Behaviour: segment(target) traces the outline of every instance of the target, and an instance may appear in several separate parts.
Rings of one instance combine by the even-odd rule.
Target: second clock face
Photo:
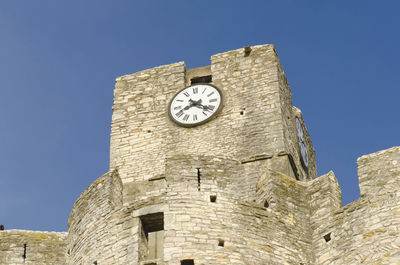
[[[177,93],[170,103],[169,108],[169,114],[172,120],[181,126],[188,127],[196,126],[204,123],[215,117],[222,106],[222,95],[220,91],[217,87],[207,84],[196,84],[186,88]]]
[[[304,134],[300,120],[296,117],[295,122],[297,134],[300,150],[302,161],[305,168],[308,168],[308,155],[305,137]]]

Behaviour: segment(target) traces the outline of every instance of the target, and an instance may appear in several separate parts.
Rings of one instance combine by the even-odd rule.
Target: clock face
[[[295,122],[297,134],[300,150],[302,160],[304,168],[308,168],[308,153],[307,151],[305,138],[301,124],[299,119],[296,116]]]
[[[169,115],[174,122],[181,126],[188,127],[196,126],[204,123],[215,117],[216,115],[222,107],[222,95],[219,89],[213,85],[205,84],[195,84],[184,89],[177,93],[170,103],[169,108]]]

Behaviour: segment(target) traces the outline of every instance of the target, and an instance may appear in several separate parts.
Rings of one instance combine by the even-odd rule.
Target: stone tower
[[[114,93],[109,172],[99,178],[82,193],[73,206],[68,222],[68,233],[37,232],[12,230],[0,232],[0,264],[131,265],[175,265],[246,264],[250,265],[279,264],[314,265],[373,264],[400,264],[400,146],[359,158],[359,167],[361,198],[345,207],[341,206],[341,191],[332,171],[316,179],[315,153],[300,110],[292,106],[290,89],[273,45],[259,45],[218,54],[211,56],[211,65],[188,70],[183,62],[157,67],[117,78]],[[212,112],[208,94],[197,96],[199,87],[209,88],[222,95],[218,111]],[[174,114],[185,119],[191,114],[194,123],[188,126],[174,121]],[[195,114],[203,111],[211,117],[201,124],[195,123]],[[175,107],[186,111],[183,117],[169,110]],[[174,99],[185,101],[181,107],[169,103]],[[179,98],[192,89],[193,93]]]
[[[298,240],[278,234],[296,231],[299,236],[310,230],[305,221],[309,213],[300,210],[307,199],[298,200],[304,195],[299,191],[290,195],[280,189],[280,182],[296,184],[316,178],[314,151],[300,111],[292,106],[290,89],[273,45],[260,45],[218,54],[211,57],[211,65],[187,70],[183,62],[158,67],[117,78],[115,87],[111,137],[110,178],[101,178],[97,182],[109,181],[110,188],[107,203],[96,203],[90,217],[100,223],[104,213],[120,209],[126,221],[116,218],[122,227],[127,227],[106,237],[103,233],[117,227],[103,228],[101,233],[87,229],[88,223],[82,221],[80,199],[75,206],[69,219],[71,258],[71,264],[93,264],[94,260],[100,264],[119,251],[111,251],[117,247],[126,251],[118,259],[120,264],[202,264],[263,264],[267,258],[260,253],[271,251],[275,243],[284,246],[285,250],[281,254],[291,259],[308,261],[310,254],[306,247],[310,239]],[[173,122],[168,115],[168,105],[176,93],[198,81],[216,86],[223,94],[222,108],[215,118],[202,125],[188,128],[180,126]],[[285,196],[285,204],[292,204],[293,213],[286,213],[287,222],[296,223],[294,227],[286,227],[285,223],[267,216],[275,214],[266,210],[280,208],[282,201],[278,196]],[[296,129],[296,116],[304,132],[307,149],[308,168],[302,162]],[[105,189],[97,184],[93,185],[93,199],[97,201]],[[116,233],[125,233],[123,242],[109,242]],[[83,234],[87,240],[76,242],[73,238]],[[91,195],[86,195],[84,205],[89,208],[93,204],[86,202]],[[266,220],[258,219],[259,214],[265,215]],[[107,253],[105,245],[110,245],[110,254]],[[108,217],[105,226],[111,223]]]
[[[211,57],[211,65],[187,70],[183,62],[158,67],[117,78],[115,87],[111,135],[110,171],[95,182],[82,194],[75,204],[70,215],[67,245],[67,265],[88,264],[195,265],[227,264],[352,264],[374,258],[375,253],[366,255],[362,247],[363,235],[381,235],[380,240],[370,244],[370,249],[388,249],[386,260],[398,257],[399,251],[395,246],[400,231],[400,211],[391,216],[389,208],[400,210],[398,201],[392,201],[380,210],[388,216],[383,229],[374,219],[368,204],[360,199],[358,209],[341,208],[341,196],[339,186],[332,172],[316,179],[315,153],[300,111],[292,106],[290,89],[273,45],[260,45],[217,54]],[[222,108],[210,121],[198,126],[184,127],[174,122],[169,114],[170,102],[185,88],[199,83],[215,87],[222,95]],[[361,176],[373,176],[370,171],[376,168],[393,167],[389,172],[397,175],[390,186],[399,188],[400,167],[392,162],[400,158],[399,148],[381,153],[379,159],[360,159]],[[186,109],[206,104],[192,94]],[[377,187],[373,179],[367,182],[370,191]],[[350,223],[359,225],[351,231],[347,228]],[[387,247],[385,240],[396,242]],[[380,181],[384,181],[387,175],[381,174]],[[358,250],[349,252],[349,245]],[[382,196],[388,195],[381,191]]]

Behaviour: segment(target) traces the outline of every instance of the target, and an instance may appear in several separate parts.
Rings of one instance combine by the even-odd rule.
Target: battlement
[[[375,197],[384,196],[390,194],[394,195],[400,188],[400,147],[392,147],[392,148],[360,157],[357,161],[361,196]]]
[[[351,264],[400,264],[400,146],[358,158],[357,162],[360,179],[361,198],[343,207],[340,187],[333,171],[316,179],[315,152],[300,110],[292,105],[290,89],[273,45],[259,45],[212,55],[210,66],[188,69],[183,62],[161,66],[117,78],[114,93],[110,154],[110,170],[90,185],[77,199],[71,211],[68,222],[68,233],[21,231],[0,231],[0,265],[25,264],[45,265],[56,264],[79,265],[84,264],[195,265],[294,264],[336,265]],[[196,107],[205,110],[192,83],[211,84],[221,96],[222,108],[207,122],[186,127],[170,119],[169,104],[182,89],[190,89],[179,108],[187,110]]]
[[[360,184],[361,198],[343,207],[341,205],[341,194],[339,185],[332,171],[310,183],[310,194],[312,199],[310,204],[311,214],[311,222],[313,234],[313,247],[315,255],[315,264],[358,264],[362,263],[369,264],[397,264],[400,260],[400,235],[399,231],[400,223],[400,168],[399,164],[400,158],[400,147],[395,147],[364,156],[357,160]]]
[[[165,174],[157,176],[146,181],[130,183],[122,193],[124,204],[113,208],[106,215],[101,207],[100,197],[109,204],[113,200],[112,183],[120,183],[118,173],[107,174],[93,184],[75,206],[73,212],[84,213],[87,217],[71,214],[70,229],[70,246],[85,244],[72,250],[74,255],[82,261],[91,262],[95,256],[106,258],[116,264],[122,264],[131,259],[140,261],[143,250],[141,231],[142,223],[150,225],[145,217],[162,213],[164,260],[167,264],[190,258],[200,265],[204,259],[211,264],[234,264],[235,260],[260,264],[267,264],[284,260],[289,264],[300,261],[306,264],[355,264],[365,262],[371,263],[384,258],[390,265],[398,256],[398,233],[397,229],[400,225],[400,208],[398,194],[391,193],[392,183],[388,185],[389,190],[381,191],[381,200],[370,200],[366,195],[342,208],[340,188],[333,171],[309,182],[300,182],[291,177],[271,169],[275,164],[270,160],[260,160],[248,163],[222,157],[177,155],[167,159]],[[391,172],[392,182],[397,183],[399,176],[396,162],[399,154],[399,147],[389,149],[362,157],[358,161],[364,174],[372,177],[379,163],[386,165],[385,172]],[[121,244],[117,242],[112,243],[113,248],[95,245],[89,245],[76,236],[87,233],[76,228],[94,227],[89,222],[96,222],[98,231],[90,232],[91,242],[111,242],[104,231],[113,230],[112,234],[129,239]],[[130,247],[129,255],[116,257],[113,253]],[[210,255],[222,241],[225,247],[217,256]],[[89,195],[94,191],[98,192],[109,191],[107,197]],[[87,202],[95,209],[86,212],[80,207]],[[125,222],[125,225],[113,227],[108,225],[117,222]],[[90,197],[96,199],[99,203],[90,203]],[[107,228],[99,228],[99,224],[107,224]],[[92,253],[83,257],[82,252]],[[190,250],[196,248],[196,255]],[[92,216],[97,211],[97,217]]]
[[[63,264],[65,261],[67,232],[52,232],[38,231],[16,230],[5,230],[0,232],[0,264],[4,265],[17,264],[33,264],[37,265],[58,264]]]

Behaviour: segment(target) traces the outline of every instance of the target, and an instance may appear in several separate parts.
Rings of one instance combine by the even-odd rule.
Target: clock
[[[199,83],[185,88],[177,93],[170,102],[168,110],[170,118],[177,124],[184,127],[194,127],[206,123],[215,117],[222,108],[222,93],[217,87],[209,84],[203,84]]]
[[[308,166],[308,155],[305,138],[301,123],[298,117],[295,118],[295,123],[297,134],[300,151],[301,156],[301,160],[303,165],[307,170]]]

